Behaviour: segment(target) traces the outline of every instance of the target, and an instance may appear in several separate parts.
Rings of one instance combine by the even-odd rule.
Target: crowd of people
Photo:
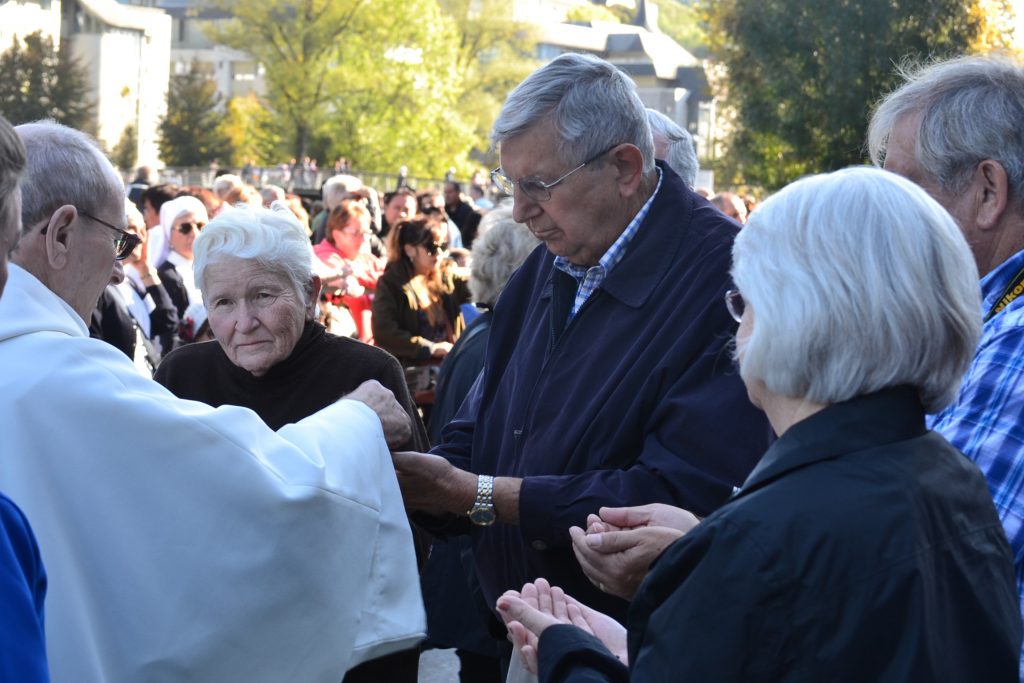
[[[463,681],[1017,681],[1023,674],[1024,548],[1024,305],[1024,65],[1009,56],[962,57],[903,72],[904,84],[879,98],[865,142],[874,164],[800,179],[753,208],[736,195],[697,192],[697,159],[688,132],[643,105],[629,77],[598,57],[566,53],[534,72],[509,93],[491,133],[501,160],[488,182],[380,192],[339,166],[312,203],[269,183],[257,190],[250,173],[218,176],[211,188],[164,185],[142,176],[128,187],[88,135],[46,120],[12,127],[0,117],[0,352],[4,450],[0,463],[0,681],[416,681],[422,647],[456,648]]]

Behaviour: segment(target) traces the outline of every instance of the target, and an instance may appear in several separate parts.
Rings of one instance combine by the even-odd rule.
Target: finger
[[[610,580],[610,574],[598,561],[607,557],[592,552],[586,549],[580,549],[574,546],[574,552],[578,562],[584,574],[593,585],[603,592],[606,592],[606,585]]]
[[[524,667],[532,675],[537,676],[538,674],[537,651],[536,646],[523,646],[520,654]]]
[[[573,603],[567,603],[567,615],[571,624],[591,635],[593,635],[593,631],[591,625],[584,616],[582,611],[578,605]]]
[[[601,554],[613,554],[627,551],[641,544],[644,538],[643,532],[646,528],[641,528],[587,535],[585,541],[587,548]]]
[[[599,515],[601,520],[621,528],[628,528],[638,526],[643,526],[649,523],[651,515],[651,506],[647,505],[646,506],[624,507],[619,508],[605,507],[600,508]]]
[[[564,623],[568,623],[567,605],[564,591],[559,587],[556,586],[551,588],[552,615],[558,620]]]
[[[548,615],[552,614],[551,587],[547,580],[540,578],[534,582],[537,588],[538,604],[539,611]]]

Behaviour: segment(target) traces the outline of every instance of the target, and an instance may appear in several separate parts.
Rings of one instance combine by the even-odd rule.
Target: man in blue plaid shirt
[[[1024,195],[1024,65],[1016,58],[972,56],[942,62],[902,74],[907,82],[884,99],[873,114],[867,141],[873,161],[918,183],[949,211],[959,224],[972,248],[981,278],[984,325],[976,355],[955,402],[928,422],[976,463],[986,477],[997,510],[1014,553],[1019,593],[1024,604],[1024,323]]]

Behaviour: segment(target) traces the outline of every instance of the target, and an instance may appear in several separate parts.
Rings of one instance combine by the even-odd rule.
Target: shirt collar
[[[623,258],[630,243],[637,233],[641,224],[648,214],[662,184],[663,175],[660,168],[655,167],[658,173],[658,182],[654,191],[645,203],[616,240],[603,255],[596,266],[587,267],[574,264],[564,257],[558,255],[554,260],[554,266],[579,280],[592,268],[600,268],[606,276]]]

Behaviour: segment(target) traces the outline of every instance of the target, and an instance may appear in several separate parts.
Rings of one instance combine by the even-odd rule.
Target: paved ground
[[[419,683],[458,683],[459,662],[453,650],[429,650],[421,654],[419,672]]]

